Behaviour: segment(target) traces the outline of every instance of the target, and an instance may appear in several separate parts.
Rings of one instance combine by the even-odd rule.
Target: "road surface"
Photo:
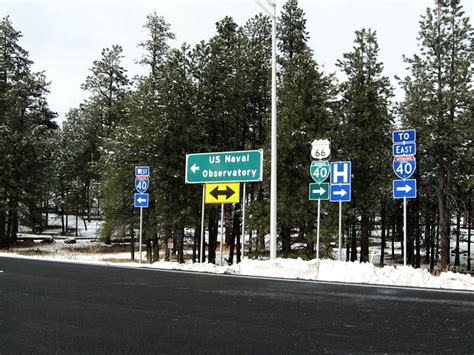
[[[23,353],[197,353],[264,353],[387,352],[474,353],[474,293],[467,293],[362,286],[238,277],[227,275],[212,275],[97,266],[6,258],[0,258],[0,328],[0,354]]]

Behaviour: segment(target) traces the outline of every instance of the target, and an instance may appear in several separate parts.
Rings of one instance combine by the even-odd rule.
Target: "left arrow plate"
[[[205,204],[238,203],[240,200],[240,183],[225,183],[221,184],[205,184]]]
[[[135,193],[134,196],[134,207],[138,207],[147,208],[149,207],[149,194],[147,193]]]

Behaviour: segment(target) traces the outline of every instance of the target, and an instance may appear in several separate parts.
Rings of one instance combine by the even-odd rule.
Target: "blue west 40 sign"
[[[393,161],[393,170],[398,177],[402,179],[407,179],[411,177],[415,171],[416,169],[416,161],[415,156],[411,155],[407,155],[409,156],[396,156]]]

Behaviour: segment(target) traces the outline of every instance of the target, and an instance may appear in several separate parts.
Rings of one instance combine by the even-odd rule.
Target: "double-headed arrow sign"
[[[219,190],[219,186],[216,186],[213,190],[209,192],[216,200],[218,200],[220,195],[226,196],[225,197],[227,201],[235,192],[234,190],[227,185],[225,185],[225,190]]]
[[[206,184],[205,193],[205,203],[211,204],[214,203],[238,203],[240,200],[240,183],[227,183],[225,184]]]

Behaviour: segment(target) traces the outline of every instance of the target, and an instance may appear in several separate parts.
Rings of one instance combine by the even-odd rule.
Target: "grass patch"
[[[117,253],[126,252],[130,252],[130,246],[122,245],[105,246],[103,245],[93,245],[84,247],[79,247],[67,246],[62,249],[70,252],[81,253],[94,254]]]
[[[44,255],[51,255],[52,253],[53,252],[43,250],[36,248],[37,249],[33,249],[19,250],[15,252],[18,254],[27,256]]]
[[[102,261],[115,263],[119,263],[132,262],[137,263],[137,261],[136,260],[132,260],[129,258],[104,258],[100,260]]]

